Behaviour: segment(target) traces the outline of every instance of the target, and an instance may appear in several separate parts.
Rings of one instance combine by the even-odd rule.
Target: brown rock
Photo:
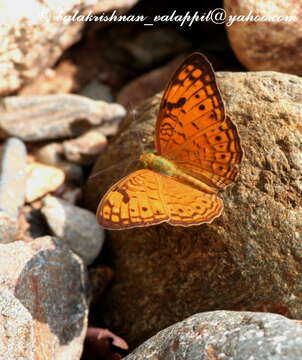
[[[67,48],[79,40],[81,35],[81,31],[85,24],[85,21],[72,21],[72,15],[87,15],[90,11],[95,12],[104,12],[114,10],[118,13],[122,13],[132,7],[138,0],[121,0],[117,1],[109,0],[102,1],[80,0],[70,0],[62,5],[59,1],[50,3],[37,0],[28,0],[20,6],[16,8],[15,3],[8,1],[2,1],[0,19],[1,27],[1,38],[6,40],[2,42],[1,53],[1,62],[0,75],[1,79],[0,90],[1,97],[17,90],[21,87],[29,83],[45,70],[53,65]]]
[[[127,360],[137,360],[154,359],[158,360],[177,359],[203,359],[207,360],[230,359],[251,359],[264,360],[268,359],[281,360],[299,360],[302,356],[302,328],[293,321],[279,315],[266,313],[216,311],[197,314],[190,317],[163,330],[148,340],[124,359]]]
[[[224,0],[224,7],[227,13],[227,17],[237,15],[243,15],[247,16],[250,12],[252,16],[277,16],[286,17],[291,16],[296,17],[296,21],[236,21],[231,25],[226,22],[226,27],[231,45],[239,61],[249,70],[272,70],[295,74],[302,75],[302,28],[301,24],[302,8],[302,3],[296,0],[272,2],[269,0]]]
[[[26,6],[16,7],[14,3],[7,1],[2,1],[1,6],[1,10],[0,21],[2,25],[1,37],[6,40],[2,43],[1,56],[1,61],[2,65],[0,71],[1,78],[0,93],[2,96],[15,91],[23,85],[33,79],[42,71],[48,67],[53,65],[65,49],[75,42],[79,40],[81,30],[85,22],[72,21],[66,22],[57,20],[56,16],[60,15],[63,16],[73,14],[76,10],[81,14],[90,7],[92,10],[91,1],[84,1],[72,0],[62,6],[58,3],[52,5],[35,0],[27,0]]]
[[[101,309],[106,326],[135,345],[159,330],[196,312],[218,309],[227,309],[278,312],[297,319],[302,318],[301,284],[300,277],[302,255],[301,251],[302,229],[302,184],[301,180],[302,166],[302,124],[301,120],[302,80],[296,76],[270,72],[232,73],[224,72],[217,75],[228,114],[238,126],[245,155],[237,183],[221,194],[225,208],[223,214],[212,223],[188,228],[174,227],[165,224],[151,227],[109,232],[108,244],[114,264],[115,280]],[[129,116],[122,125],[120,133],[100,157],[94,169],[95,174],[109,167],[111,171],[103,171],[101,176],[91,177],[86,189],[86,205],[94,210],[105,191],[124,174],[134,169],[118,163],[138,156],[141,152],[137,140],[137,131],[143,136],[145,151],[153,149],[154,123],[160,97],[158,96],[138,107],[135,119]]]
[[[64,173],[61,169],[51,166],[45,165],[34,161],[28,164],[27,171],[27,175],[26,190],[25,197],[27,202],[32,202],[40,198],[50,192],[55,190],[64,183],[65,177]]]
[[[85,349],[82,360],[97,360],[101,359],[112,360],[119,360],[123,357],[120,353],[125,353],[128,348],[127,343],[121,338],[111,332],[107,329],[88,327],[87,334],[85,342]]]
[[[144,100],[154,95],[160,91],[164,88],[181,61],[185,56],[178,56],[167,64],[161,67],[151,71],[139,77],[132,81],[122,88],[118,94],[117,98],[117,102],[123,105],[126,109],[131,110]]]
[[[139,1],[137,0],[97,0],[94,6],[94,12],[98,13],[105,12],[113,11],[118,9],[120,13],[130,9],[133,6]]]
[[[48,237],[43,237],[28,243],[20,241],[9,244],[1,245],[0,257],[1,271],[0,310],[0,357],[4,359],[36,359],[40,358],[49,359],[80,359],[82,348],[87,326],[88,307],[86,298],[87,292],[87,280],[84,266],[80,259],[75,255],[59,239]]]

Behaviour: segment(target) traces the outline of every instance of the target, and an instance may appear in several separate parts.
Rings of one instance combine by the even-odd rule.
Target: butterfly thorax
[[[177,171],[176,167],[172,162],[168,160],[163,157],[156,155],[153,153],[145,153],[140,156],[140,160],[142,163],[144,168],[149,168],[147,169],[153,170],[167,176],[175,176]]]
[[[179,181],[183,183],[188,184],[197,189],[204,191],[208,193],[215,194],[219,191],[209,186],[203,182],[186,173],[180,169],[171,161],[161,156],[159,156],[153,153],[145,153],[140,156],[140,160],[142,163],[143,167],[154,171],[166,176],[170,176],[175,178]]]

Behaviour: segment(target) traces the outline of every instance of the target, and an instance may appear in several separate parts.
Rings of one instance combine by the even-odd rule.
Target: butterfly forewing
[[[228,185],[236,178],[237,169],[233,166],[241,161],[242,153],[236,127],[229,119],[225,119],[225,112],[223,102],[215,78],[214,72],[210,64],[203,55],[195,53],[182,64],[171,80],[163,96],[156,126],[156,147],[159,154],[174,162],[179,168],[209,185],[219,189]]]

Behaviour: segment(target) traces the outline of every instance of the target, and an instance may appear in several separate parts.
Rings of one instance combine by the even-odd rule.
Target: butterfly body
[[[214,72],[209,62],[202,54],[194,53],[181,65],[172,78],[165,91],[162,100],[156,124],[155,139],[155,153],[141,154],[140,159],[144,169],[133,172],[111,187],[104,196],[97,209],[97,220],[104,228],[122,230],[128,228],[147,226],[165,222],[177,226],[189,226],[212,222],[223,211],[223,202],[216,194],[226,187],[236,179],[238,172],[236,165],[240,163],[243,155],[236,126],[232,122],[225,114],[224,104],[216,83]]]
[[[172,177],[176,180],[180,182],[191,186],[199,190],[204,191],[211,194],[214,194],[218,192],[217,190],[212,188],[203,182],[191,176],[177,167],[173,162],[161,156],[151,153],[141,154],[140,159],[144,168],[147,168],[163,175]]]
[[[153,170],[167,176],[176,176],[177,171],[177,167],[170,161],[161,156],[159,156],[153,153],[151,153],[141,154],[140,159],[144,168],[149,168],[147,169]]]

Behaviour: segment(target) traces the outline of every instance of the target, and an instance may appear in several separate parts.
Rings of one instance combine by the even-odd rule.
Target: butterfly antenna
[[[137,138],[137,142],[138,142],[140,148],[140,152],[143,153],[145,152],[145,150],[143,142],[141,137],[140,134],[139,130],[135,129],[134,128],[134,132]],[[132,114],[134,122],[135,124],[136,116],[136,110],[132,103],[130,102],[129,104],[130,110]]]
[[[122,178],[123,177],[128,173],[129,168],[132,163],[137,161],[137,162],[141,161],[139,159],[135,159],[131,161],[125,168],[122,174]]]
[[[128,163],[127,167],[126,168],[128,169],[130,164],[131,164],[136,161],[140,161],[139,160],[138,158],[131,158],[119,162],[111,166],[105,168],[105,169],[98,171],[94,174],[90,176],[89,176],[88,180],[89,180],[95,177],[100,175],[101,174],[113,169],[121,165],[122,164]]]

